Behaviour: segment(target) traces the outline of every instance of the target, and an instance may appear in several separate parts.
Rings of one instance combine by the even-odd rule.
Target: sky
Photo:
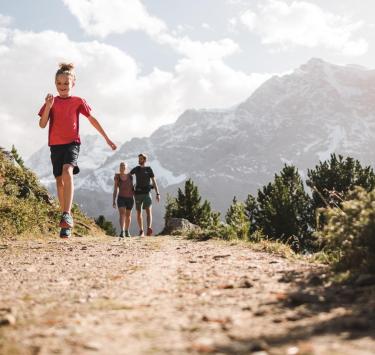
[[[257,87],[272,76],[285,74],[305,63],[314,56],[336,64],[357,64],[373,69],[375,57],[375,2],[371,0],[311,0],[307,1],[291,0],[74,0],[0,0],[0,146],[8,149],[14,144],[22,156],[26,159],[47,142],[47,129],[39,129],[37,115],[47,93],[56,94],[54,76],[60,62],[73,62],[76,67],[77,80],[72,95],[83,97],[93,109],[92,113],[99,121],[111,139],[122,143],[134,137],[148,136],[161,125],[173,123],[186,109],[223,109],[231,107],[247,99]],[[88,123],[85,117],[81,117],[80,135],[97,133]]]

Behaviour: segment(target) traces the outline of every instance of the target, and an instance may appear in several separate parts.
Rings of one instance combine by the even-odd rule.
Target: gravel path
[[[120,242],[115,238],[73,238],[69,240],[20,241],[0,242],[0,354],[197,354],[204,353],[227,354],[375,354],[375,286],[348,287],[331,285],[322,267],[253,251],[243,244],[216,241],[196,242],[176,237],[166,237],[132,238]]]

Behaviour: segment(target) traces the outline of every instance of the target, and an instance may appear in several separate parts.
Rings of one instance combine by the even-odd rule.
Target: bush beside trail
[[[375,190],[368,192],[363,188],[358,187],[353,192],[348,195],[348,200],[343,202],[341,208],[328,208],[323,210],[327,223],[322,230],[317,233],[323,245],[323,251],[327,254],[330,261],[334,264],[337,269],[342,271],[351,270],[362,272],[370,272],[375,273]]]
[[[358,160],[348,157],[332,154],[329,160],[320,163],[313,170],[309,170],[306,184],[310,187],[312,195],[305,192],[303,180],[294,166],[285,165],[279,174],[275,174],[274,180],[259,190],[256,197],[249,194],[245,202],[237,201],[235,196],[225,216],[225,222],[219,221],[218,214],[213,213],[210,208],[206,212],[202,206],[209,206],[207,201],[202,205],[198,189],[190,179],[186,182],[184,194],[179,188],[178,198],[169,198],[165,218],[190,216],[189,221],[199,224],[201,228],[189,233],[189,237],[201,240],[216,238],[227,240],[239,240],[266,245],[273,245],[271,250],[280,249],[280,245],[290,246],[295,252],[312,255],[317,252],[327,262],[335,265],[336,269],[375,271],[375,253],[374,248],[375,222],[375,175],[371,166],[363,167]]]
[[[16,150],[13,146],[12,154],[0,149],[0,233],[1,237],[18,237],[23,235],[44,236],[58,233],[58,226],[61,213],[56,202],[49,194],[46,188],[41,185],[36,175],[30,170],[21,165],[22,159],[16,154]],[[74,205],[72,211],[75,217],[75,226],[73,230],[76,236],[86,235],[93,232],[102,233],[95,225],[94,221],[81,212],[78,206]]]

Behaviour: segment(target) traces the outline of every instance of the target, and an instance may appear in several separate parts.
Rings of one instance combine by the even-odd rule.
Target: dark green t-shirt
[[[136,181],[135,194],[141,194],[148,193],[152,188],[151,180],[154,176],[153,170],[148,166],[145,167],[137,166],[130,171],[130,174],[134,175],[134,173],[136,177]]]

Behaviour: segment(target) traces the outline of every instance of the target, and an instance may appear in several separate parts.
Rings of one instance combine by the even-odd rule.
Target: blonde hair
[[[72,63],[59,63],[59,68],[56,73],[55,76],[55,81],[59,75],[66,75],[71,77],[74,82],[76,77],[75,78],[74,64]]]

